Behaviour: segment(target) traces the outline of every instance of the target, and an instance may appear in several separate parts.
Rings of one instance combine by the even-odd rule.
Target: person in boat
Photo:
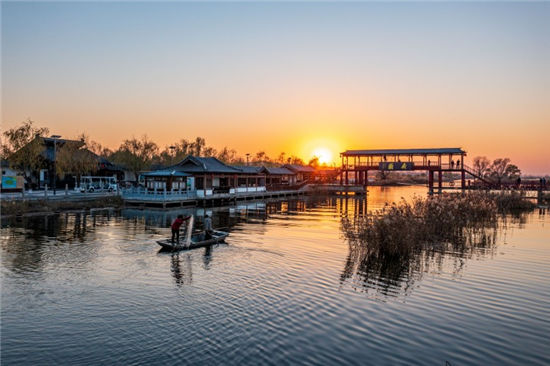
[[[180,231],[180,228],[184,221],[188,221],[190,219],[190,215],[185,217],[181,214],[177,216],[177,218],[172,222],[171,227],[172,236],[171,238],[171,242],[174,243],[174,239],[176,239],[179,244]]]
[[[207,214],[206,213],[204,223],[205,239],[209,239],[212,238],[213,230],[212,225],[212,221],[211,217]]]

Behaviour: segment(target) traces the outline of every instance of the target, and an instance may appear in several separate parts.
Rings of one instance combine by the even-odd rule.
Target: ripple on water
[[[422,189],[380,190],[371,187],[367,204],[360,198],[318,198],[290,201],[212,210],[216,225],[232,227],[228,244],[179,254],[159,253],[154,241],[169,234],[164,224],[177,212],[127,210],[125,215],[65,215],[31,219],[2,227],[2,359],[8,364],[180,364],[363,364],[445,364],[445,360],[462,365],[495,364],[549,364],[550,358],[548,347],[550,296],[549,276],[549,216],[529,216],[520,224],[508,223],[509,230],[497,239],[496,248],[478,248],[469,252],[445,251],[397,263],[385,262],[351,250],[340,234],[340,217],[360,214],[381,207],[388,200],[411,196]]]

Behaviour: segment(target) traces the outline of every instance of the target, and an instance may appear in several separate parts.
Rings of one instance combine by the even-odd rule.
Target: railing
[[[284,190],[293,191],[299,190],[301,189],[312,182],[307,181],[304,181],[297,184],[293,184],[293,185],[281,183],[277,184],[271,184],[267,186],[267,190],[270,191],[286,191]]]
[[[413,163],[415,167],[429,167],[447,169],[453,168],[460,169],[460,164],[455,164],[451,165],[450,163],[438,163],[438,161],[413,161],[405,160],[399,161],[390,160],[382,162],[363,162],[355,164],[352,163],[344,164],[341,169],[367,168],[378,168],[381,163]]]
[[[45,186],[46,189],[42,190],[22,190],[18,192],[0,192],[0,199],[3,201],[10,200],[25,201],[34,200],[32,201],[49,200],[58,200],[69,201],[90,200],[107,197],[116,196],[120,193],[116,191],[108,191],[82,192],[67,188],[63,189],[57,189],[55,194],[52,190]]]
[[[131,187],[133,188],[123,189],[122,192],[122,199],[133,199],[149,201],[165,201],[178,200],[193,199],[197,197],[196,191],[176,190],[171,190],[149,189],[141,187]]]

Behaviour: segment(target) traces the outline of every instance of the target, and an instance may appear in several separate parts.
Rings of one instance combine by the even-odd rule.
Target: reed
[[[425,249],[452,246],[456,249],[462,247],[485,241],[487,236],[487,229],[496,229],[499,216],[509,210],[534,208],[535,205],[525,200],[518,194],[493,194],[482,192],[473,192],[464,194],[447,194],[431,196],[427,198],[415,197],[409,202],[403,200],[397,203],[389,204],[383,208],[369,215],[351,220],[346,218],[342,220],[343,233],[351,246],[366,245],[367,251],[384,256],[408,256]]]

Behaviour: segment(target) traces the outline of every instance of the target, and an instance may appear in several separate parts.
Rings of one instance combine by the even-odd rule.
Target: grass
[[[425,249],[451,245],[456,248],[477,243],[481,244],[493,241],[495,237],[486,229],[496,229],[500,214],[515,210],[533,209],[536,205],[522,197],[520,193],[494,194],[479,192],[473,192],[464,194],[448,194],[436,195],[425,198],[416,197],[410,202],[403,201],[386,206],[372,214],[364,217],[356,218],[352,221],[345,218],[342,223],[344,235],[351,245],[362,245],[367,244],[368,252],[384,256],[407,256]]]

